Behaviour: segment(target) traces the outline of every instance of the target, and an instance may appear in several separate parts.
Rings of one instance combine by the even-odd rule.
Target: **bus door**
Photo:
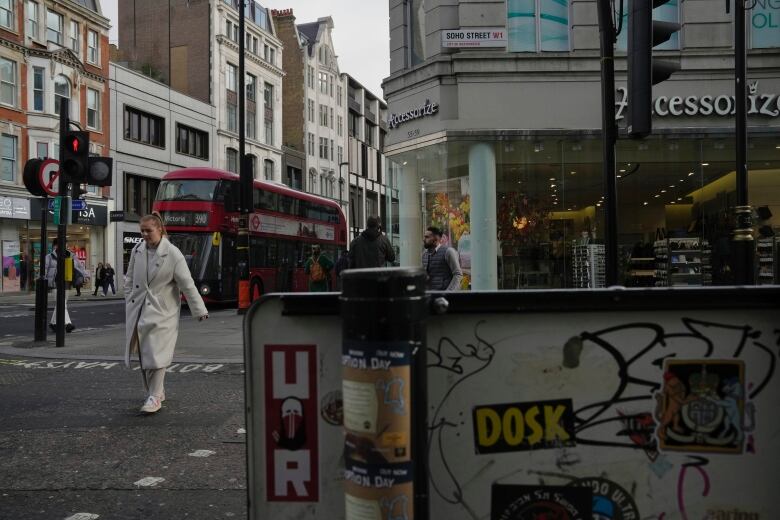
[[[280,292],[290,292],[295,290],[293,282],[293,278],[295,270],[295,247],[293,242],[281,240],[278,242],[277,269],[276,290]]]
[[[236,298],[237,291],[238,273],[236,247],[236,238],[226,234],[214,233],[214,240],[219,240],[219,248],[221,272],[221,283],[222,297],[228,299],[232,299]]]

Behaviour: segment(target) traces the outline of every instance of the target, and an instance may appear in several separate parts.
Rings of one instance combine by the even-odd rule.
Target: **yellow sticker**
[[[220,232],[214,232],[212,236],[212,245],[216,247],[220,245],[221,241],[221,236]]]
[[[382,435],[382,446],[389,446],[398,447],[406,445],[406,432],[387,432]]]

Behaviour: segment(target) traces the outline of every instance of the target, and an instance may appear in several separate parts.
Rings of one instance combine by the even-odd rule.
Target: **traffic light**
[[[110,157],[105,157],[93,156],[89,158],[89,169],[87,177],[86,184],[96,186],[112,186],[112,173],[113,159]]]
[[[77,184],[86,183],[89,170],[89,133],[82,131],[66,131],[62,144],[62,156],[61,173],[63,181]]]
[[[653,21],[652,16],[653,9],[669,2],[671,0],[631,0],[631,8],[629,16],[628,39],[628,135],[634,138],[641,138],[651,133],[652,99],[652,86],[667,79],[680,68],[679,64],[653,58],[652,51],[654,47],[670,39],[673,34],[681,29],[679,24],[669,22]]]

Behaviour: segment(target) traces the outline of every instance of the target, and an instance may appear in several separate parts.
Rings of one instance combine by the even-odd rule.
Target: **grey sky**
[[[339,61],[340,70],[351,75],[378,97],[382,97],[381,80],[389,75],[389,43],[388,4],[386,0],[260,0],[261,5],[273,9],[283,9],[292,8],[296,19],[296,23],[315,22],[319,17],[332,16],[334,23],[333,35],[335,48]],[[102,0],[101,5],[104,15],[113,21],[117,20],[118,0]],[[109,38],[111,42],[118,42],[118,28],[112,27]]]

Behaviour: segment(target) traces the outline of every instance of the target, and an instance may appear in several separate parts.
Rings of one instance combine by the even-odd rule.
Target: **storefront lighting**
[[[597,203],[596,205],[597,207],[601,207],[601,203]]]
[[[617,178],[622,178],[622,176],[621,175],[617,175]]]
[[[544,150],[544,147],[542,143],[535,143],[534,146],[534,150],[535,152],[539,152]]]
[[[644,207],[645,206],[648,205],[648,202],[643,202]]]
[[[780,145],[778,145],[777,144],[776,149],[780,149]]]
[[[709,166],[709,163],[703,162],[705,163],[701,163],[701,166]]]
[[[676,204],[676,202],[675,201],[671,201],[671,204]]]
[[[408,162],[407,161],[403,161],[402,165],[404,166],[407,165]]]
[[[624,173],[627,171],[624,169],[620,169],[620,171],[619,169],[620,173]]]
[[[557,186],[555,184],[551,184],[550,186],[551,188],[555,188]]]
[[[682,197],[678,197],[677,201],[682,201]]]
[[[655,196],[654,194],[654,198],[659,198],[660,196],[660,194],[656,194]]]
[[[575,175],[576,173],[576,171],[571,171],[570,173],[571,175]],[[779,149],[780,147],[780,146],[778,147]]]
[[[666,191],[667,190],[663,189],[659,192],[662,193],[666,193]]]
[[[669,188],[675,188],[675,185],[669,185]]]
[[[550,181],[554,181],[556,180],[555,177],[553,177],[549,178]]]
[[[693,176],[694,174],[694,172],[689,172],[688,176]]]

